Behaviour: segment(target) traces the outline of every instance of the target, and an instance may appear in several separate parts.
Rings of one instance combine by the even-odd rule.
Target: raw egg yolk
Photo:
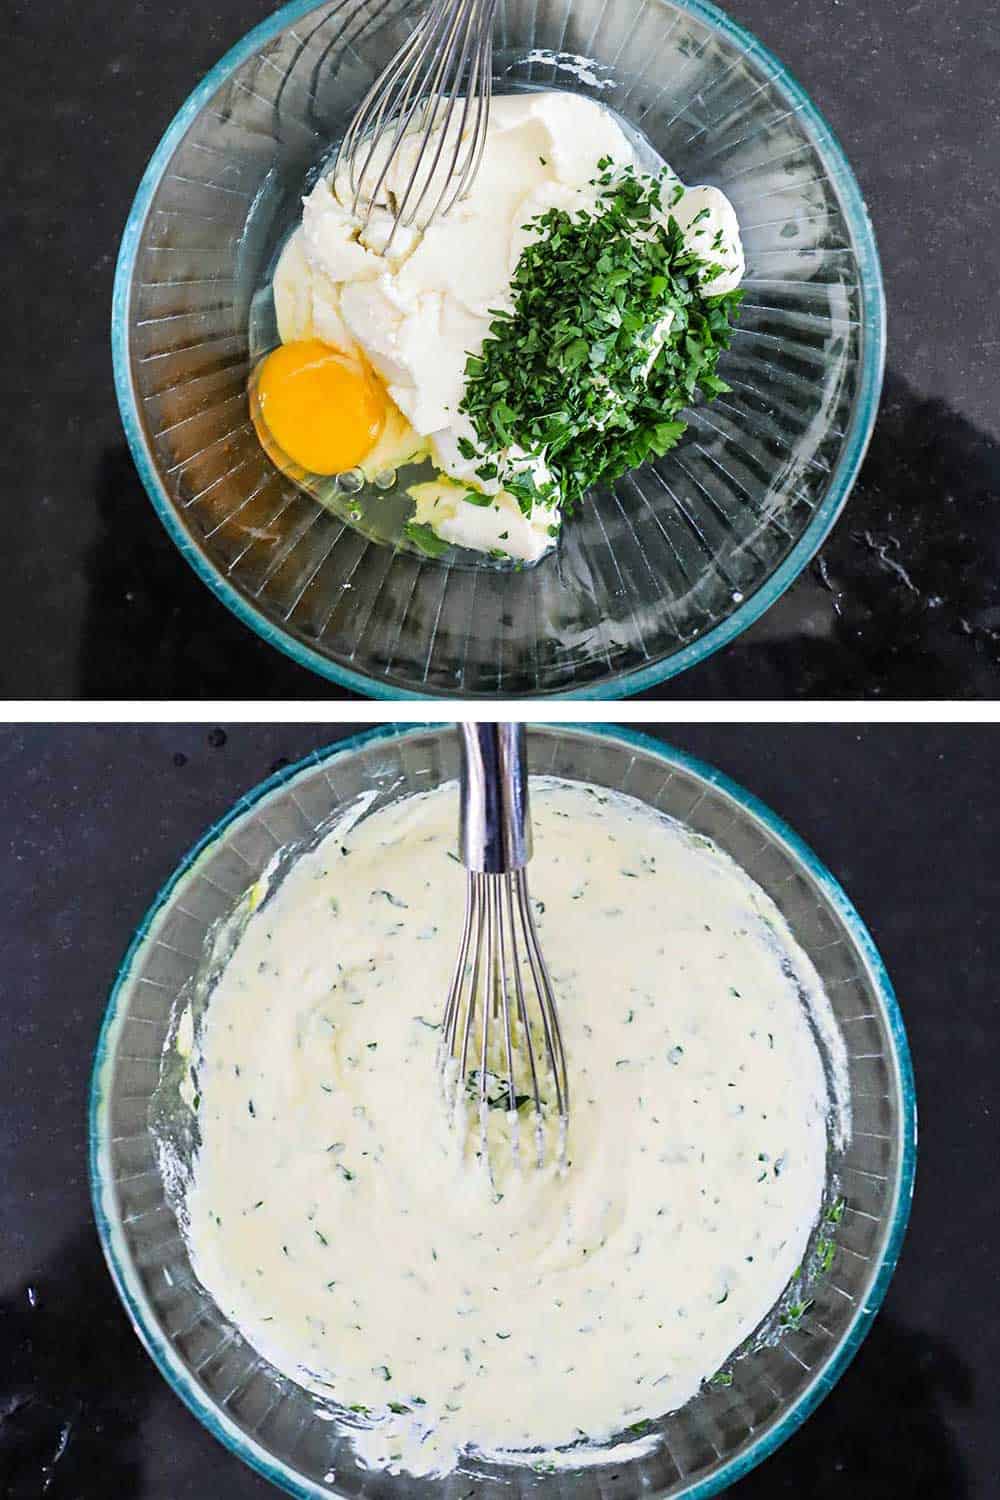
[[[310,339],[283,344],[266,357],[257,373],[256,394],[259,416],[276,447],[305,470],[324,475],[343,472],[356,466],[377,442],[386,418],[387,398],[372,374],[363,366],[318,339]]]

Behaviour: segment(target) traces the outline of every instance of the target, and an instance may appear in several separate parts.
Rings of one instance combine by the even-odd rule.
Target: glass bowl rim
[[[523,694],[526,699],[602,700],[628,697],[669,679],[710,656],[754,623],[793,583],[825,541],[846,502],[869,443],[877,414],[885,364],[886,308],[882,275],[874,233],[858,182],[838,138],[795,77],[770,50],[708,0],[671,0],[672,4],[723,35],[771,73],[771,80],[787,93],[840,195],[857,256],[864,342],[859,384],[844,445],[826,494],[793,548],[764,583],[729,615],[696,640],[670,656],[578,688]],[[130,294],[140,237],[153,198],[177,146],[205,104],[240,66],[287,26],[318,7],[318,0],[291,0],[236,43],[204,77],[177,112],[150,159],[136,193],[121,240],[112,295],[111,336],[115,388],[122,421],[135,465],[159,518],[182,555],[212,592],[242,623],[301,666],[360,695],[378,699],[427,700],[443,695],[393,686],[379,678],[332,661],[270,620],[231,584],[188,535],[162,481],[143,432],[131,376],[129,312]],[[462,694],[490,700],[489,694]]]
[[[800,861],[843,922],[868,971],[889,1036],[890,1051],[899,1079],[900,1117],[897,1123],[900,1152],[888,1232],[870,1291],[828,1360],[775,1425],[716,1472],[679,1493],[678,1500],[709,1500],[757,1466],[797,1430],[837,1382],[859,1349],[884,1299],[900,1253],[910,1213],[916,1164],[917,1130],[915,1082],[904,1023],[887,970],[872,937],[844,889],[808,844],[764,802],[707,762],[641,732],[618,725],[539,721],[538,727],[618,740],[698,777],[725,794],[759,822]],[[228,1450],[277,1487],[302,1500],[328,1500],[330,1491],[270,1455],[202,1392],[161,1329],[130,1259],[119,1255],[116,1240],[120,1228],[105,1207],[104,1196],[113,1189],[102,1168],[107,1122],[102,1080],[109,1058],[109,1042],[119,1017],[119,1002],[131,974],[133,960],[160,912],[197,860],[237,819],[298,774],[383,739],[401,739],[447,727],[441,724],[419,723],[407,725],[388,724],[353,735],[312,752],[266,778],[235,802],[184,855],[155,897],[138,926],[117,971],[95,1048],[88,1098],[88,1167],[92,1207],[102,1249],[114,1284],[137,1335],[168,1385],[202,1424]]]

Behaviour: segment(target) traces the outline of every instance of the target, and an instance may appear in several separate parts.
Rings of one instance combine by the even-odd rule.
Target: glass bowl
[[[167,1381],[211,1432],[247,1463],[295,1496],[373,1496],[383,1500],[459,1500],[471,1490],[492,1500],[530,1493],[539,1500],[636,1500],[640,1496],[705,1496],[716,1493],[766,1456],[801,1424],[844,1369],[870,1326],[894,1268],[908,1216],[915,1161],[915,1101],[906,1038],[888,978],[867,931],[841,889],[808,848],[765,807],[717,771],[644,736],[614,728],[529,727],[532,770],[619,789],[680,820],[730,853],[775,900],[823,980],[848,1050],[853,1122],[850,1143],[830,1151],[825,1203],[845,1202],[837,1225],[819,1224],[806,1257],[806,1285],[794,1282],[770,1322],[772,1330],[788,1297],[813,1299],[804,1314],[731,1364],[732,1384],[707,1384],[684,1408],[660,1420],[639,1456],[550,1473],[471,1460],[440,1481],[366,1470],[353,1463],[349,1414],[338,1414],[268,1365],[225,1318],[194,1277],[172,1207],[176,1186],[161,1177],[155,1139],[166,1117],[165,1093],[182,1085],[160,1061],[180,1009],[203,998],[211,976],[210,935],[230,918],[266,866],[282,870],[366,793],[372,809],[457,776],[458,746],[453,728],[377,729],[279,772],[239,802],[190,853],[157,897],[120,967],[97,1047],[90,1098],[90,1170],[96,1220],[112,1276],[137,1332]],[[819,1237],[832,1235],[837,1251],[825,1275],[815,1271]],[[186,1149],[178,1127],[172,1144]]]
[[[748,626],[789,586],[826,537],[849,492],[875,421],[884,357],[884,299],[874,236],[857,183],[830,129],[795,80],[753,37],[701,0],[498,0],[495,88],[570,88],[608,104],[688,181],[721,186],[736,206],[747,251],[746,297],[733,346],[720,367],[733,392],[690,413],[690,429],[677,450],[597,493],[564,528],[556,551],[521,572],[455,549],[435,560],[378,540],[398,531],[401,496],[375,491],[354,520],[357,498],[328,493],[329,510],[276,469],[255,436],[248,409],[249,327],[267,324],[259,296],[309,189],[367,87],[420,12],[414,0],[341,0],[316,6],[296,0],[246,36],[198,86],[169,128],[146,170],[126,227],[115,280],[112,326],[117,391],[128,440],[153,503],[183,554],[224,603],[267,640],[326,678],[371,696],[624,696],[697,663]]]

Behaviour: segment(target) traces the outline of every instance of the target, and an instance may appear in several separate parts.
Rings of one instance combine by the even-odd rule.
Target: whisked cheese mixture
[[[201,1146],[187,1202],[189,1244],[199,1278],[259,1352],[298,1382],[359,1410],[361,1461],[422,1473],[447,1471],[469,1447],[496,1453],[605,1439],[684,1404],[767,1314],[799,1265],[823,1195],[828,1100],[821,1060],[798,991],[819,1014],[827,1006],[815,972],[772,903],[726,855],[629,799],[575,783],[533,781],[534,858],[530,872],[540,937],[556,986],[572,1085],[568,1172],[514,1171],[498,1152],[494,1183],[463,1161],[443,1108],[435,1061],[438,1027],[460,931],[465,875],[455,855],[457,792],[453,785],[379,811],[305,855],[249,920],[209,1004],[198,1045]]]

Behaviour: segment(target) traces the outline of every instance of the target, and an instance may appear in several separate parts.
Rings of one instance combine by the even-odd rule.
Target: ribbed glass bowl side
[[[411,0],[335,1],[315,8],[293,3],[251,34],[202,82],[167,133],[143,180],[123,238],[112,313],[116,379],[126,430],[144,481],[170,533],[203,578],[243,620],[308,667],[371,695],[623,695],[684,669],[738,633],[788,586],[826,535],[847,495],[874,421],[883,364],[884,304],[872,229],[851,171],[824,121],[792,78],[755,40],[702,0],[499,0],[496,34],[496,88],[569,87],[607,104],[644,133],[686,180],[722,186],[737,207],[748,254],[745,304],[734,344],[721,368],[733,392],[694,413],[682,447],[600,493],[566,526],[558,550],[534,568],[505,572],[470,553],[434,561],[375,542],[347,517],[330,513],[274,468],[255,438],[247,406],[249,311],[300,205],[363,92],[420,10]],[[363,510],[387,503],[375,490]]]
[[[733,1364],[731,1386],[706,1386],[692,1402],[657,1425],[663,1439],[643,1458],[551,1474],[476,1463],[440,1482],[368,1472],[353,1463],[345,1427],[318,1412],[316,1399],[261,1360],[196,1282],[161,1176],[149,1118],[165,1040],[178,1005],[203,967],[208,933],[234,910],[279,850],[294,856],[364,793],[377,793],[368,811],[456,776],[457,748],[453,732],[441,728],[375,731],[287,769],[241,800],[185,860],[158,897],[121,965],[96,1052],[90,1105],[90,1165],[96,1219],[112,1275],[139,1334],[168,1381],[206,1426],[239,1456],[293,1494],[459,1500],[473,1476],[483,1494],[572,1494],[573,1500],[714,1494],[766,1455],[806,1417],[852,1357],[879,1305],[897,1257],[908,1214],[915,1158],[915,1103],[905,1034],[888,978],[866,931],[841,889],[806,846],[763,806],[711,768],[632,732],[565,726],[529,729],[532,770],[618,789],[680,820],[730,853],[775,900],[822,977],[848,1050],[853,1117],[850,1147],[837,1155],[828,1189],[846,1198],[832,1269],[808,1288],[812,1303],[798,1328]]]

